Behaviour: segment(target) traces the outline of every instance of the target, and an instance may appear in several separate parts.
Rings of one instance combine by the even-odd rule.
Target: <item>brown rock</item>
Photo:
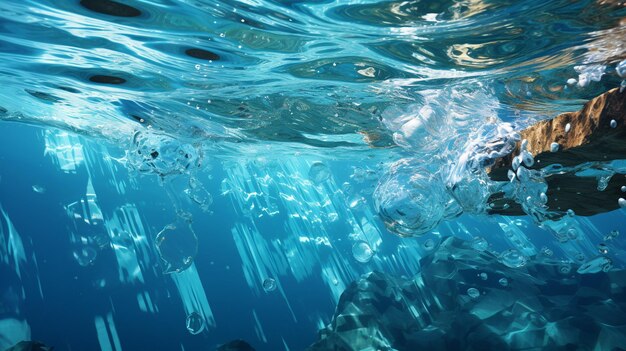
[[[626,91],[622,92],[615,88],[589,101],[580,111],[561,114],[554,119],[539,122],[521,132],[521,139],[528,141],[528,149],[535,157],[534,170],[558,163],[567,168],[589,162],[603,162],[626,159]],[[546,179],[549,186],[547,194],[549,199],[548,205],[550,209],[559,210],[573,209],[578,215],[587,216],[618,209],[618,199],[626,196],[619,188],[626,184],[626,179],[622,174],[613,177],[604,191],[597,191],[597,178],[587,178],[576,176],[571,173],[551,175]],[[519,154],[520,142],[513,153],[496,161],[489,171],[490,177],[495,180],[508,180],[506,176],[514,156]],[[519,215],[524,214],[519,207],[504,199],[498,199],[498,193],[491,197],[498,205],[492,213],[511,215]],[[554,142],[559,143],[559,151],[550,153],[550,145]],[[505,210],[499,206],[505,201],[511,206]],[[612,119],[618,124],[614,129],[610,126]],[[565,132],[567,123],[571,124],[569,132]]]

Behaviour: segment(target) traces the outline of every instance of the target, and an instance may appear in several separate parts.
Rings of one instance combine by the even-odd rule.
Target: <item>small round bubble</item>
[[[360,241],[355,243],[352,247],[352,252],[353,256],[358,262],[365,263],[369,262],[374,254],[374,253],[369,244],[363,241]]]
[[[269,292],[276,290],[277,286],[275,279],[271,278],[267,278],[263,281],[262,286],[264,290],[264,291]]]
[[[475,299],[479,297],[480,295],[480,293],[478,289],[474,288],[469,288],[467,291],[467,295],[473,299]]]
[[[528,258],[515,249],[510,249],[503,252],[500,256],[500,261],[508,267],[513,268],[519,268],[525,266],[528,260]]]
[[[550,145],[550,151],[553,152],[557,152],[559,149],[559,144],[555,142],[552,142]]]
[[[331,177],[331,173],[327,166],[323,163],[318,161],[312,164],[309,170],[308,176],[311,181],[315,184],[320,184],[326,181]]]
[[[203,317],[197,312],[192,312],[187,316],[186,321],[186,328],[192,335],[196,335],[200,333],[205,329],[205,325]]]

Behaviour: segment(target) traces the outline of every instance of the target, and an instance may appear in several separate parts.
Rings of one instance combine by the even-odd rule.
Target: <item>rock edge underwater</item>
[[[449,236],[436,251],[420,260],[421,272],[412,278],[396,278],[380,272],[370,272],[351,284],[342,294],[330,324],[319,332],[319,340],[306,351],[352,351],[375,350],[394,351],[443,350],[624,350],[626,343],[626,270],[604,272],[598,267],[584,267],[559,261],[537,259],[522,268],[508,268],[491,252],[474,250],[469,243]]]

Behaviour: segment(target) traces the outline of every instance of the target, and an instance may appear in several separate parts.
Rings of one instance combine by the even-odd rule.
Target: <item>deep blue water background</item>
[[[200,335],[190,335],[185,328],[185,315],[173,282],[158,270],[145,275],[145,284],[121,284],[117,278],[117,263],[111,247],[101,250],[92,265],[81,267],[72,255],[73,248],[68,239],[73,223],[64,210],[64,205],[84,196],[88,176],[84,164],[73,174],[61,172],[43,153],[45,145],[42,128],[4,122],[0,127],[0,133],[4,136],[0,150],[0,203],[22,237],[26,252],[36,258],[37,266],[27,264],[21,281],[9,270],[3,270],[3,287],[10,285],[23,286],[27,297],[20,303],[21,316],[27,319],[34,339],[42,340],[60,350],[99,349],[93,321],[95,315],[105,315],[111,311],[123,349],[132,350],[158,349],[169,350],[179,349],[192,350],[208,349],[231,339],[246,339],[259,350],[285,350],[284,342],[292,350],[302,350],[316,339],[317,317],[327,323],[334,310],[335,303],[317,273],[298,283],[288,275],[279,277],[297,319],[296,323],[278,291],[254,296],[243,278],[239,254],[234,244],[230,229],[239,219],[228,196],[214,196],[213,214],[208,215],[189,207],[194,214],[193,226],[199,237],[199,250],[195,262],[217,324]],[[153,236],[165,225],[175,220],[174,211],[164,189],[154,176],[139,177],[138,187],[122,196],[112,191],[108,178],[92,176],[102,211],[106,218],[114,207],[127,202],[137,204],[149,236]],[[475,235],[479,234],[487,238],[496,251],[506,249],[495,219],[462,217],[459,223]],[[623,210],[593,217],[593,222],[602,234],[615,229],[625,231]],[[525,233],[537,247],[547,245],[556,251],[556,257],[567,259],[566,255],[560,254],[549,234],[528,223]],[[385,232],[379,255],[393,253],[398,245],[420,245],[424,239],[402,239]],[[138,310],[136,293],[148,290],[159,311],[155,315]],[[269,236],[280,230],[282,218],[278,216],[259,221],[259,230]],[[330,250],[339,250],[340,255],[351,257],[350,246],[335,240],[347,239],[345,232],[332,233],[337,247],[326,251],[321,260],[329,258]],[[617,266],[624,266],[624,245],[621,239],[620,244],[612,243],[611,250]],[[259,317],[268,342],[261,341],[254,329],[253,308]],[[373,269],[370,265],[355,263],[353,272],[358,275]],[[214,181],[227,177],[217,166],[211,171]],[[451,235],[466,236],[461,227],[452,226]],[[42,186],[46,192],[38,193],[32,190],[33,183]],[[101,278],[107,282],[102,288],[95,285]],[[118,175],[121,180],[128,176],[123,168]],[[410,275],[417,272],[398,270],[400,274]],[[39,296],[38,278],[44,297]],[[348,176],[337,172],[334,177]],[[319,262],[309,262],[314,268]],[[437,238],[431,234],[425,238]]]

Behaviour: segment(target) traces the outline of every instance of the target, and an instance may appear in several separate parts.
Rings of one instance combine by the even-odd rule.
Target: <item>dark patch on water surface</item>
[[[60,101],[64,99],[62,99],[51,94],[43,92],[27,89],[25,89],[26,92],[32,96],[40,100],[55,103]]]
[[[8,110],[1,106],[0,107],[0,115],[3,115],[7,113],[8,111]]]
[[[119,17],[136,17],[142,14],[140,10],[131,6],[121,3],[115,1],[105,0],[81,0],[80,4],[87,9],[95,12],[107,15]]]
[[[185,50],[185,54],[191,57],[204,60],[219,60],[220,56],[217,54],[207,50],[196,48],[192,48]]]
[[[122,84],[126,82],[126,79],[119,77],[104,75],[94,75],[88,78],[92,82],[104,84],[112,84],[116,85],[118,84]]]

